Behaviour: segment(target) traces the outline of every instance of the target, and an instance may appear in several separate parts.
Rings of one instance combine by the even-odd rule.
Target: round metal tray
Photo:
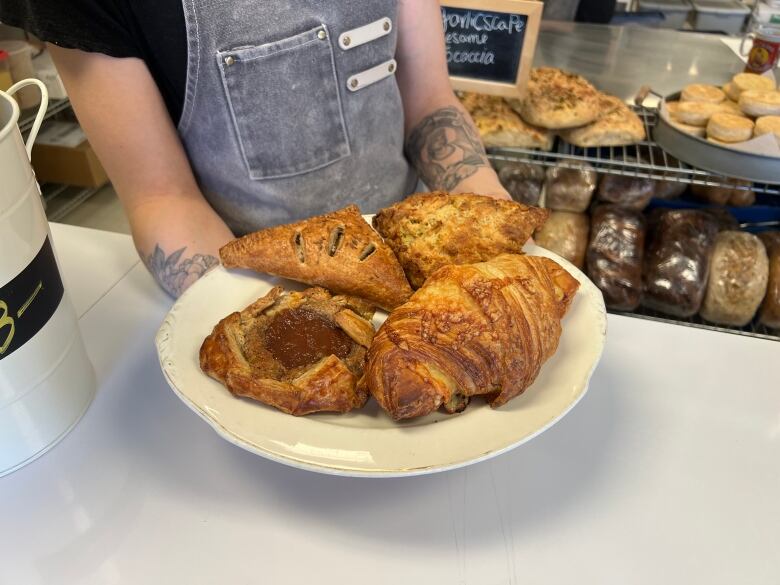
[[[659,111],[653,133],[653,138],[659,146],[674,157],[691,165],[718,174],[757,182],[780,183],[780,157],[748,153],[715,144],[678,130],[662,118]],[[676,101],[681,96],[679,92],[662,98],[666,101]]]

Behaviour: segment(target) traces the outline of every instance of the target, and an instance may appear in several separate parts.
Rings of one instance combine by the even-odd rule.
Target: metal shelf
[[[643,121],[648,139],[631,146],[591,148],[584,149],[569,144],[558,138],[553,152],[546,152],[522,148],[488,148],[488,157],[491,161],[499,163],[524,162],[544,166],[555,166],[569,168],[579,168],[583,163],[588,164],[598,171],[604,173],[690,184],[751,190],[757,193],[780,195],[780,185],[755,183],[751,186],[743,186],[730,183],[728,178],[695,168],[670,156],[651,140],[652,130],[656,122],[657,110],[651,108],[631,106]]]
[[[71,105],[68,98],[57,100],[50,100],[46,113],[44,117],[44,121],[65,110],[70,109]],[[24,134],[32,128],[37,113],[37,109],[23,110],[18,126],[22,134]]]

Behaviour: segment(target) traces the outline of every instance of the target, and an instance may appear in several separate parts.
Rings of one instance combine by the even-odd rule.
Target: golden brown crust
[[[556,351],[561,331],[560,322],[580,284],[555,262],[546,258],[511,254],[503,254],[488,262],[461,266],[445,266],[434,273],[409,301],[394,311],[379,330],[370,349],[362,385],[367,386],[382,407],[396,420],[425,415],[442,406],[449,412],[463,410],[472,396],[483,395],[493,407],[501,406],[531,385],[544,363]]]
[[[718,104],[722,102],[726,99],[726,95],[724,91],[716,86],[705,84],[690,84],[683,89],[679,100],[683,102],[690,101],[712,103]]]
[[[414,194],[403,201],[380,211],[373,220],[374,226],[396,254],[412,286],[418,289],[430,274],[442,266],[450,264],[466,264],[488,260],[502,253],[518,253],[536,228],[543,224],[549,214],[548,210],[523,205],[519,203],[472,194],[451,194],[443,192]]]
[[[369,321],[373,313],[360,300],[342,296],[333,297],[324,289],[314,288],[301,292],[284,293],[282,287],[275,287],[266,295],[242,311],[232,313],[218,323],[200,348],[200,365],[203,372],[224,384],[232,394],[256,400],[297,416],[320,411],[346,412],[364,406],[368,393],[356,387],[356,382],[362,376],[367,348],[373,339],[373,328]],[[348,354],[341,358],[331,354],[322,356],[313,363],[289,367],[276,358],[266,344],[266,334],[274,318],[283,312],[302,309],[314,313],[345,333],[351,341]]]
[[[327,288],[334,292],[360,297],[388,310],[404,302],[412,292],[400,266],[392,251],[363,219],[358,208],[353,205],[341,210],[295,223],[270,228],[247,235],[225,245],[219,252],[224,266],[230,268],[245,268]]]
[[[532,71],[525,96],[521,103],[517,106],[522,117],[526,122],[545,128],[556,129],[571,128],[588,124],[597,119],[601,111],[599,105],[599,93],[584,77],[553,68],[539,68]]]
[[[587,125],[562,131],[560,135],[565,141],[580,147],[613,146],[620,146],[633,144],[642,141],[646,136],[644,126],[640,118],[621,100],[613,96],[602,95],[600,99],[600,106],[601,116],[595,121]]]
[[[526,123],[509,105],[502,97],[467,92],[463,92],[458,94],[463,105],[471,116],[486,147],[511,147],[534,148],[548,151],[553,147],[554,136],[550,131]]]

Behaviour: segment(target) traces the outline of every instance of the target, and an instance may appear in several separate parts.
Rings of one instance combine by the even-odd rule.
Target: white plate
[[[431,473],[460,467],[499,455],[533,438],[562,418],[585,395],[591,375],[602,353],[606,331],[606,317],[602,294],[583,273],[557,255],[529,244],[526,253],[554,258],[582,283],[563,324],[563,332],[557,352],[544,366],[538,378],[526,392],[495,411],[478,398],[460,415],[438,413],[396,424],[371,398],[364,409],[340,415],[320,413],[296,418],[259,403],[233,397],[226,388],[200,371],[198,357],[201,343],[219,320],[232,312],[244,308],[277,284],[300,291],[304,286],[281,279],[217,267],[186,291],[167,315],[155,340],[162,369],[173,391],[225,439],[258,455],[292,466],[318,472],[348,476],[394,477]],[[386,318],[382,312],[374,319],[377,326]]]

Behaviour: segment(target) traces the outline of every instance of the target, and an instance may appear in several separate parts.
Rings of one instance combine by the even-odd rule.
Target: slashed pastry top
[[[511,147],[536,148],[547,151],[552,148],[554,137],[550,131],[526,123],[501,97],[468,92],[459,92],[458,95],[463,105],[472,117],[486,147]]]
[[[415,194],[388,208],[383,209],[374,217],[373,225],[396,254],[412,286],[418,289],[430,274],[441,266],[452,264],[464,264],[488,260],[502,253],[519,253],[525,243],[535,230],[545,222],[549,214],[549,210],[526,206],[519,203],[472,194],[451,194],[444,192]]]
[[[220,251],[221,261],[226,268],[245,268],[327,288],[334,292],[360,297],[388,310],[404,302],[412,292],[401,267],[392,251],[362,217],[357,206],[351,205],[341,210],[295,223],[273,227],[249,234],[225,245]]]
[[[510,104],[517,109],[526,122],[545,128],[556,129],[570,128],[591,123],[600,115],[599,93],[584,77],[553,68],[544,67],[532,70],[525,97],[522,101],[510,100]]]
[[[203,343],[200,350],[200,364],[203,372],[224,384],[232,394],[256,400],[293,415],[303,415],[319,411],[345,412],[365,405],[367,393],[355,387],[363,372],[367,349],[373,340],[374,330],[370,322],[374,310],[366,301],[346,296],[333,296],[321,287],[285,294],[281,287],[275,287],[267,294],[242,311],[232,313],[220,321]]]

